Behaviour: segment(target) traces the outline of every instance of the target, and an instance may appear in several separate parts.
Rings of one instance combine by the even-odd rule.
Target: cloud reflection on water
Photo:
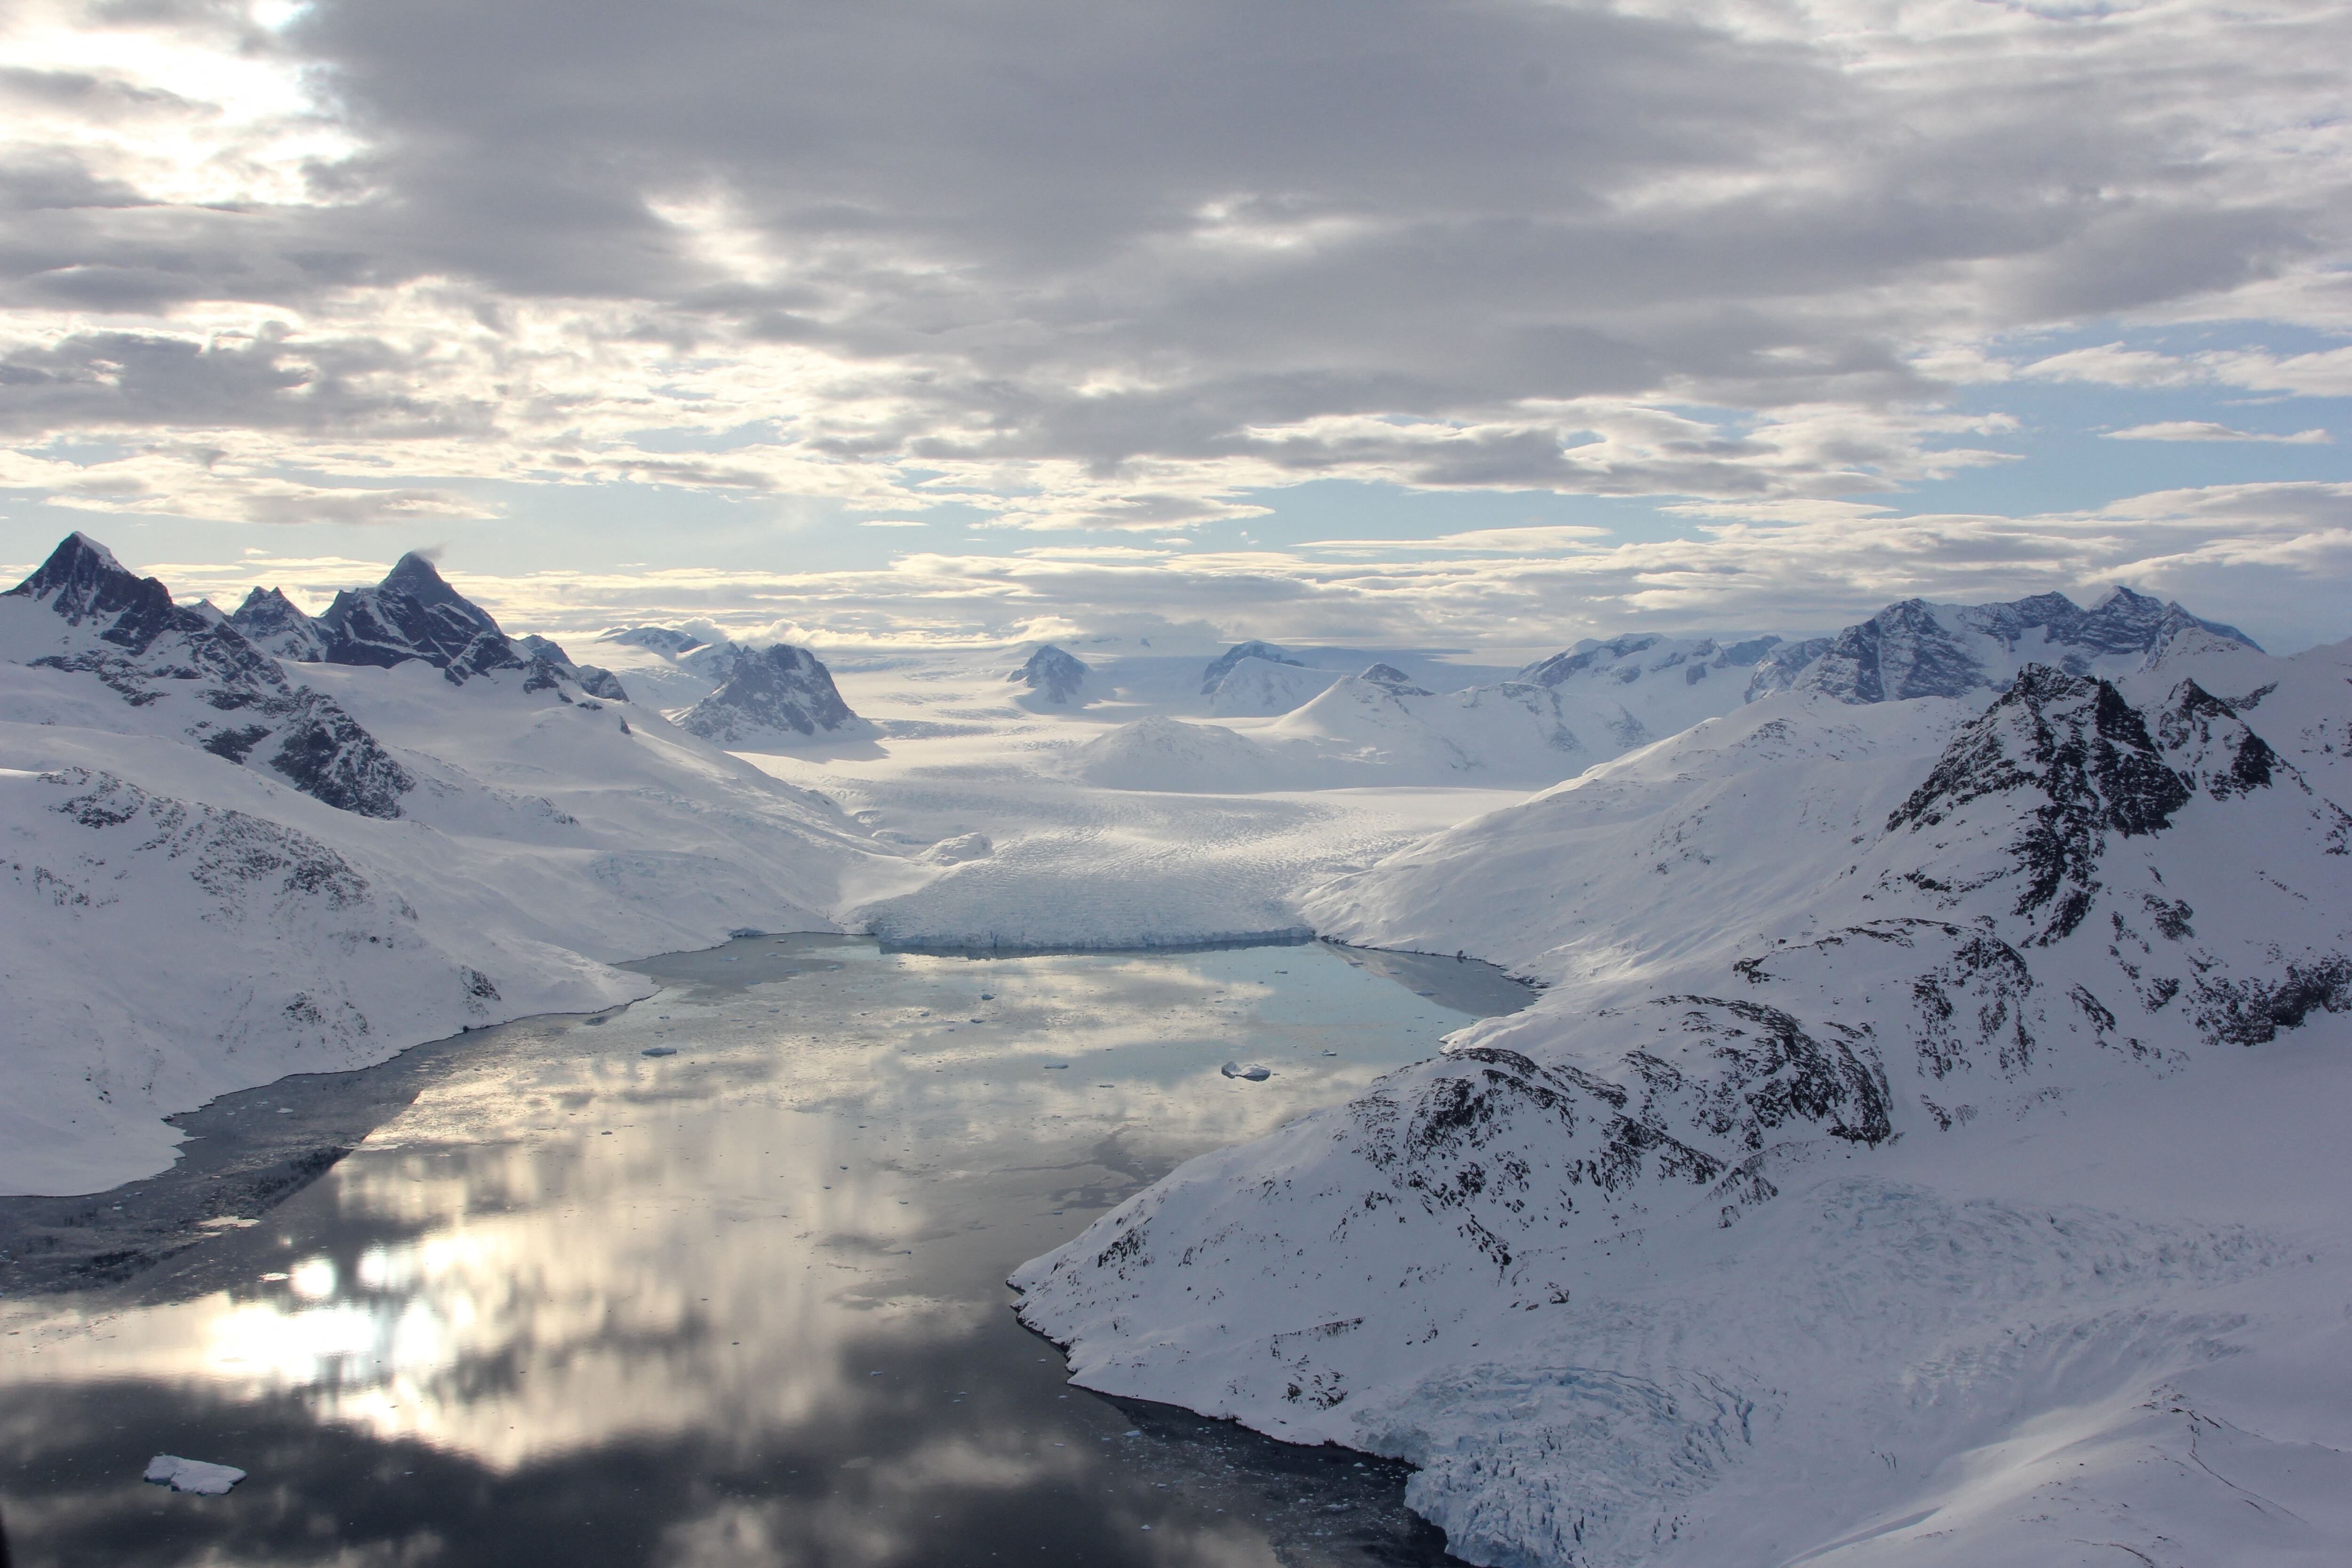
[[[1127,1415],[1062,1384],[1059,1359],[1011,1321],[1003,1275],[1191,1153],[1265,1131],[1303,1108],[1347,1097],[1391,1067],[1427,1054],[1461,1018],[1347,964],[1287,949],[1130,959],[1047,957],[991,963],[870,951],[840,967],[748,987],[698,988],[707,954],[647,965],[674,987],[596,1029],[551,1034],[448,1075],[320,1182],[255,1226],[208,1245],[245,1250],[255,1283],[195,1300],[121,1310],[91,1300],[9,1317],[34,1354],[11,1356],[5,1382],[75,1389],[136,1379],[230,1407],[298,1405],[314,1421],[402,1452],[418,1445],[500,1476],[657,1448],[719,1456],[787,1490],[824,1470],[823,1494],[704,1498],[660,1525],[660,1563],[906,1562],[928,1500],[1098,1490],[1090,1476],[1118,1458]],[[1150,1562],[1268,1563],[1262,1534],[1200,1505],[1201,1530],[1166,1532]],[[1261,1086],[1222,1080],[1214,1067],[1242,1039],[1278,1074]],[[680,1053],[656,1061],[637,1053],[656,1037]]]

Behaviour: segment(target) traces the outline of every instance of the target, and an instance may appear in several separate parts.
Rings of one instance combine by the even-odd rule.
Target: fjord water
[[[0,1509],[16,1568],[86,1563],[788,1565],[1447,1563],[1438,1536],[1402,1508],[1402,1468],[1333,1449],[1296,1449],[1168,1407],[1108,1400],[1068,1386],[1059,1354],[1014,1321],[1003,1276],[1187,1158],[1354,1094],[1472,1016],[1516,1009],[1528,994],[1484,965],[1307,944],[1171,952],[981,957],[886,951],[860,938],[758,938],[633,965],[664,986],[652,999],[597,1018],[539,1019],[472,1035],[410,1103],[310,1188],[121,1288],[0,1304]],[[158,1451],[240,1466],[251,1478],[223,1499],[174,1495],[139,1479]],[[1274,1069],[1258,1083],[1220,1074],[1234,1058]],[[268,1114],[272,1088],[237,1112]]]

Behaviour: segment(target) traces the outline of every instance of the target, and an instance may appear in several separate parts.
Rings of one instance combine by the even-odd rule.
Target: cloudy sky
[[[2322,1],[1471,0],[7,0],[0,35],[0,561],[24,566],[76,527],[190,594],[275,582],[314,599],[420,546],[516,626],[572,631],[629,618],[697,616],[831,642],[1012,637],[1077,628],[1536,649],[1622,628],[1826,629],[1902,595],[1971,599],[2129,582],[2291,650],[2352,631],[2352,6]]]

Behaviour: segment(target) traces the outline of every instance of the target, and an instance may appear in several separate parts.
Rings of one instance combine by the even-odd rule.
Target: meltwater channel
[[[1403,1468],[1337,1449],[1298,1449],[1166,1406],[1108,1399],[1069,1386],[1059,1354],[1016,1322],[1003,1277],[1189,1157],[1354,1095],[1471,1017],[1515,1010],[1529,994],[1486,965],[1321,945],[995,957],[886,951],[863,938],[761,937],[634,965],[663,985],[654,998],[602,1016],[530,1020],[439,1044],[365,1073],[288,1080],[219,1102],[185,1122],[197,1138],[176,1176],[88,1201],[78,1223],[183,1233],[238,1142],[378,1106],[350,1155],[259,1215],[210,1215],[206,1239],[114,1287],[13,1296],[0,1307],[0,1509],[15,1568],[79,1564],[593,1565],[1205,1565],[1447,1563],[1439,1535],[1402,1508]],[[236,1465],[250,1476],[226,1497],[180,1496],[140,1479],[156,1452]],[[1262,1082],[1220,1073],[1235,1058],[1273,1069]],[[78,1218],[57,1206],[37,1217],[61,1237]]]

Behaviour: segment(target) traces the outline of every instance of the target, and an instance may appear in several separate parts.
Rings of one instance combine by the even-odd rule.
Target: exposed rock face
[[[428,560],[410,552],[374,587],[341,591],[318,622],[328,637],[328,662],[387,668],[412,659],[422,659],[446,672],[454,684],[487,669],[523,668],[529,660],[505,637],[491,616],[449,587]]]
[[[1384,663],[1375,663],[1360,673],[1357,679],[1381,688],[1396,696],[1432,696],[1430,690],[1416,684],[1402,671]]]
[[[2067,1106],[2166,1081],[2352,1004],[2352,820],[2229,701],[2184,679],[2157,698],[2045,663],[2002,671],[1976,644],[1958,649],[2006,689],[1906,773],[1843,767],[1840,704],[1786,695],[1719,757],[1726,777],[1662,821],[1602,776],[1549,792],[1515,812],[1587,810],[1594,835],[1574,857],[1528,868],[1528,845],[1491,832],[1485,864],[1444,863],[1424,844],[1350,883],[1368,900],[1383,874],[1475,914],[1517,880],[1580,895],[1525,905],[1574,938],[1604,885],[1633,896],[1534,1009],[1453,1036],[1446,1057],[1392,1074],[1354,1101],[1193,1163],[1015,1274],[1024,1321],[1068,1346],[1082,1386],[1227,1415],[1289,1439],[1366,1445],[1423,1465],[1411,1497],[1473,1561],[1609,1564],[1731,1559],[1744,1500],[1817,1468],[1857,1431],[1901,1433],[1906,1473],[1976,1453],[2052,1401],[2079,1410],[2085,1392],[2050,1393],[2046,1362],[1990,1365],[2020,1333],[2051,1331],[2073,1365],[2102,1345],[2097,1398],[2146,1399],[2143,1330],[2181,1276],[2230,1278],[2239,1240],[2101,1215],[2096,1265],[2080,1267],[2078,1220],[2048,1208],[1955,1225],[1962,1205],[1923,1187],[1892,1197],[1871,1152],[1901,1137],[1908,1183],[2010,1157],[1970,1123],[2064,1141]],[[2303,725],[2305,763],[2332,768],[2347,699],[2339,670],[2276,666],[2260,700]],[[1742,1254],[1748,1276],[1717,1272],[1717,1234],[1754,1225],[1810,1256],[1777,1274],[1770,1255]],[[1958,1391],[1957,1353],[1990,1392],[1928,1439],[1920,1387]],[[2152,616],[2129,605],[2106,627],[2067,622],[2079,646],[2135,658]],[[1769,910],[1707,923],[1781,856],[1806,858]],[[1687,759],[1625,758],[1619,772],[1685,792]],[[1858,821],[1840,785],[1873,776],[1905,788]],[[1737,844],[1745,858],[1679,885],[1681,857]],[[1921,1271],[1923,1258],[1983,1246],[2011,1263]],[[1884,664],[1906,680],[1952,674],[1945,648]],[[1738,771],[1748,743],[1774,751],[1781,778]],[[1866,1369],[1827,1396],[1799,1369]],[[1782,1317],[1772,1297],[1821,1283],[1819,1299]],[[1926,640],[1917,616],[1892,616],[1884,629]],[[2017,619],[2021,645],[2063,616]],[[1799,1183],[1804,1215],[1774,1220]],[[1844,1539],[1829,1509],[1815,1541]],[[1607,881],[1612,856],[1643,880]],[[2078,1291],[2146,1291],[2091,1304]],[[1920,1518],[1924,1494],[1885,1516]]]
[[[62,542],[43,565],[5,596],[53,611],[68,630],[58,651],[28,659],[34,667],[91,674],[134,708],[162,704],[184,720],[186,737],[215,755],[240,766],[261,762],[297,788],[331,805],[365,816],[394,817],[415,780],[352,716],[323,693],[290,684],[278,662],[248,642],[234,625],[176,606],[160,580],[135,578],[101,546],[76,532]]]
[[[1038,648],[1020,669],[1007,679],[1024,683],[1042,701],[1057,706],[1066,705],[1080,696],[1091,669],[1083,661],[1051,644]]]
[[[547,691],[562,701],[572,700],[563,689],[567,680],[595,697],[627,701],[625,690],[608,670],[573,664],[558,646],[541,637],[509,638],[490,615],[449,586],[428,560],[410,552],[374,587],[341,591],[327,611],[310,625],[320,639],[322,662],[383,668],[419,659],[439,669],[453,686],[493,671],[520,670],[524,691]],[[260,620],[282,621],[293,606],[257,605],[251,597],[247,603]],[[299,634],[297,627],[282,635],[290,642]]]
[[[1249,640],[1236,645],[1204,668],[1201,692],[1205,696],[1213,694],[1236,665],[1246,659],[1257,659],[1272,664],[1301,666],[1301,661],[1289,656],[1286,650],[1264,641]]]
[[[678,724],[691,732],[727,746],[832,731],[859,721],[841,698],[825,666],[805,648],[781,644],[741,654],[720,689],[679,717]]]
[[[1752,701],[1772,693],[1791,689],[1805,670],[1829,650],[1833,639],[1822,637],[1783,642],[1769,650],[1758,660],[1744,692],[1744,700]]]
[[[330,638],[314,619],[291,603],[279,589],[255,586],[228,621],[257,647],[278,657],[299,662],[323,662]]]
[[[576,664],[562,647],[550,639],[531,634],[517,640],[516,647],[530,658],[534,667],[547,667],[572,682],[590,696],[612,701],[629,701],[629,696],[615,674],[599,666]]]

